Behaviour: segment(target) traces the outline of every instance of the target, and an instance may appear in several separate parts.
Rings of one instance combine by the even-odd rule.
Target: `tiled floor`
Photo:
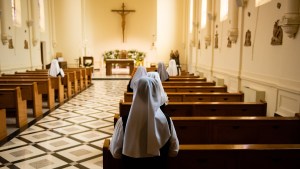
[[[61,106],[5,144],[0,147],[0,168],[7,168],[33,169],[40,168],[47,169],[58,168],[56,169],[65,168],[69,169],[84,168],[102,168],[102,147],[104,139],[111,137],[113,130],[113,114],[118,112],[118,104],[120,99],[122,99],[128,80],[93,80],[93,85]],[[128,75],[111,75],[109,79],[118,78],[128,78]],[[102,72],[94,72],[94,78],[105,78]]]

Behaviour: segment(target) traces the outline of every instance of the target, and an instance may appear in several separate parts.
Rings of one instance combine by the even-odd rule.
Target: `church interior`
[[[190,115],[198,110],[194,103],[212,105],[211,112],[215,114],[221,110],[251,113],[262,111],[264,117],[237,117],[240,121],[229,128],[226,124],[233,123],[227,121],[212,129],[195,124],[194,129],[182,125],[178,116],[173,118],[181,148],[177,157],[170,162],[170,168],[253,168],[257,165],[274,168],[295,168],[300,155],[299,115],[300,111],[300,47],[299,27],[300,23],[300,0],[137,0],[0,0],[0,32],[1,36],[0,51],[0,168],[84,168],[118,168],[116,160],[107,158],[105,145],[114,132],[114,122],[116,114],[121,114],[121,105],[127,111],[125,98],[127,85],[136,66],[145,66],[148,71],[156,71],[158,62],[163,62],[167,67],[172,56],[171,52],[177,52],[181,75],[173,79],[182,91],[180,96],[170,89],[172,84],[162,83],[170,99],[169,110],[175,111],[174,105],[178,102],[190,102],[178,110]],[[220,101],[208,100],[209,95],[201,90],[202,96],[196,101],[191,101],[194,90],[199,83],[212,83],[217,88],[225,88],[228,97]],[[49,78],[47,73],[52,59],[57,59],[66,76]],[[233,129],[240,129],[239,134],[249,132],[253,137],[244,136],[249,141],[243,141],[233,134]],[[214,139],[214,148],[204,136],[187,136],[188,130],[202,134]],[[250,150],[271,150],[264,154],[246,153]],[[206,150],[215,148],[219,151],[205,156]],[[242,96],[239,101],[231,101],[233,94]],[[259,121],[254,125],[250,122],[239,122],[248,119]],[[215,89],[206,86],[209,93],[213,93]],[[242,165],[252,159],[251,165]],[[240,149],[233,153],[227,149]],[[237,143],[231,143],[236,139],[240,139]],[[225,96],[217,92],[220,98]],[[249,105],[255,103],[252,110]],[[239,108],[247,104],[248,108]],[[244,158],[236,158],[241,154]],[[224,106],[220,109],[217,104]],[[188,101],[183,100],[190,97]]]

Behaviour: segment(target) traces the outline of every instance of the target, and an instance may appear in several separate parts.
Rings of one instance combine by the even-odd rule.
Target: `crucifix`
[[[123,2],[122,7],[122,9],[120,10],[111,10],[111,12],[116,12],[121,15],[122,19],[121,26],[122,26],[122,30],[123,42],[124,44],[124,34],[126,21],[125,19],[126,15],[130,13],[131,12],[135,12],[135,10],[125,10],[125,6]]]

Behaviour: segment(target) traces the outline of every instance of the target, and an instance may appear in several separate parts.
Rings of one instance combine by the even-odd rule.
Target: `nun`
[[[49,71],[48,72],[49,76],[55,77],[59,76],[64,77],[64,73],[63,69],[60,68],[59,64],[57,59],[53,59],[51,62]]]
[[[162,169],[166,168],[167,162],[167,157],[174,157],[178,154],[179,148],[179,143],[175,129],[172,120],[161,111],[160,107],[163,102],[159,83],[156,79],[148,77],[141,77],[137,84],[137,91],[134,96],[130,111],[128,116],[123,116],[117,121],[110,145],[110,150],[113,157],[122,160],[122,168],[149,168]]]

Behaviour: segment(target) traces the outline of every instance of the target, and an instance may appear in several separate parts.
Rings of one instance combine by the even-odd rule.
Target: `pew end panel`
[[[0,89],[0,109],[4,108],[5,109],[14,109],[14,110],[16,113],[16,125],[18,128],[22,128],[27,126],[28,121],[27,120],[27,101],[22,99],[21,91],[20,87],[16,87],[15,89]],[[8,113],[10,112],[5,112]]]
[[[122,160],[118,159],[113,158],[113,157],[109,149],[110,141],[110,139],[106,139],[104,140],[103,149],[103,169],[121,169],[121,161]]]
[[[27,108],[31,108],[33,109],[33,113],[35,118],[41,117],[42,113],[43,115],[42,108],[42,94],[39,94],[38,91],[38,87],[36,82],[32,82],[34,83],[8,83],[0,84],[0,88],[13,88],[20,87],[21,91],[22,98],[23,100],[27,100]]]
[[[0,141],[7,137],[7,133],[6,120],[6,110],[4,109],[0,109]]]

